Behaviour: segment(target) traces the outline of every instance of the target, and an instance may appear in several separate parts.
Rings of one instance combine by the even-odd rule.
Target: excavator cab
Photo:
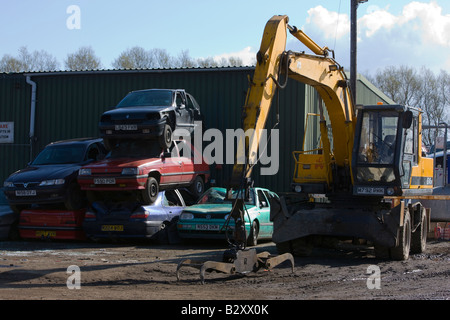
[[[352,171],[354,183],[353,188],[354,195],[369,196],[400,196],[409,194],[415,190],[432,187],[432,164],[422,158],[421,149],[421,128],[419,128],[421,113],[420,109],[396,105],[376,105],[374,106],[363,106],[358,108],[357,122],[355,132],[352,161]]]

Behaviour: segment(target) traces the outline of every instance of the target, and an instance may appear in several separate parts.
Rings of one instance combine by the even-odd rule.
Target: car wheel
[[[171,146],[172,140],[172,129],[169,124],[166,123],[164,126],[164,129],[162,134],[159,138],[159,143],[161,147],[165,150]]]
[[[250,232],[250,234],[247,240],[247,245],[250,246],[255,246],[257,245],[258,231],[258,226],[256,221],[253,221],[252,226]]]
[[[201,176],[197,176],[194,180],[194,181],[190,187],[190,190],[194,195],[197,199],[201,194],[203,194],[205,188],[203,179]]]
[[[156,201],[159,190],[159,185],[157,180],[153,177],[149,177],[147,181],[147,183],[144,190],[142,190],[141,195],[142,200],[145,205],[148,205],[153,203]]]

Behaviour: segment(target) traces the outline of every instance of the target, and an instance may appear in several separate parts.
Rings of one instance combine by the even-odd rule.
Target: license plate
[[[384,195],[384,188],[376,187],[358,187],[357,189],[357,193],[360,194],[369,194]]]
[[[36,190],[16,190],[15,193],[16,196],[36,196]]]
[[[115,178],[94,178],[94,184],[115,184],[116,182]]]
[[[36,236],[39,237],[49,238],[57,236],[56,235],[56,231],[43,231],[39,230],[37,231],[36,232]]]
[[[133,130],[137,130],[137,125],[115,125],[115,130],[126,130],[124,131]]]
[[[219,225],[201,224],[197,224],[196,226],[196,230],[211,231],[218,231],[220,230],[220,226]]]
[[[124,229],[123,225],[102,225],[101,227],[101,231],[124,231]]]

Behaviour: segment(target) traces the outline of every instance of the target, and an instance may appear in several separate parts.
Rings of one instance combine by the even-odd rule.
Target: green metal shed
[[[13,142],[0,143],[0,181],[3,182],[9,174],[25,166],[46,144],[58,140],[99,135],[98,122],[102,113],[117,104],[129,91],[150,88],[183,88],[194,96],[200,105],[206,128],[216,128],[223,132],[227,129],[236,129],[241,127],[241,108],[244,104],[249,78],[253,76],[254,67],[234,67],[232,68],[216,68],[121,70],[70,71],[0,74],[0,123],[13,123]],[[276,175],[259,176],[259,166],[254,169],[255,185],[265,186],[275,191],[288,191],[292,178],[294,167],[292,151],[301,148],[305,119],[307,112],[317,112],[318,96],[314,89],[308,86],[291,80],[285,89],[280,91],[274,102],[266,128],[271,129],[276,123],[276,103],[279,105],[280,120],[277,129],[279,129],[279,143],[275,146],[279,153],[279,169]],[[358,104],[373,104],[381,101],[387,104],[392,103],[389,99],[361,76],[358,80]],[[232,165],[225,165],[216,177],[218,184],[224,185],[230,175]],[[268,151],[269,158],[272,151],[269,146]],[[203,147],[211,142],[205,141]]]

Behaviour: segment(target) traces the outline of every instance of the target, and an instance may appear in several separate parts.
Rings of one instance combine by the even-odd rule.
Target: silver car
[[[183,189],[176,189],[174,190],[166,190],[159,193],[155,202],[150,205],[143,206],[137,202],[123,202],[101,201],[93,202],[87,210],[83,224],[83,228],[88,238],[96,240],[102,238],[112,239],[116,238],[141,238],[154,239],[159,242],[168,243],[178,242],[176,228],[176,222],[179,216],[189,201],[188,197],[190,196],[187,190]]]

